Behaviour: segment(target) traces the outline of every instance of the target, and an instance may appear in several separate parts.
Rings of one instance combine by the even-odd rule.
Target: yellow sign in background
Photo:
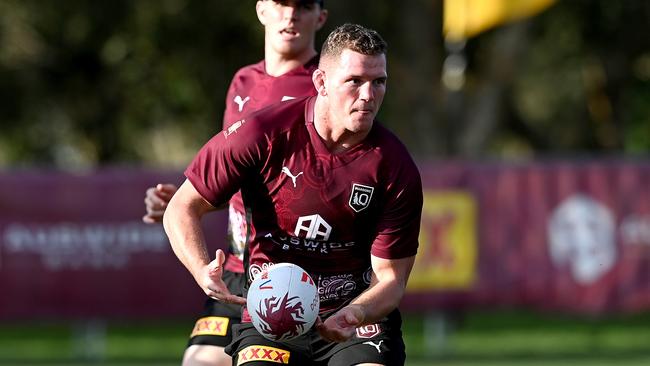
[[[443,32],[446,38],[453,41],[457,41],[470,38],[486,30],[504,23],[521,19],[535,15],[552,5],[557,0],[444,0]]]
[[[471,288],[476,278],[477,252],[477,206],[476,201],[472,195],[464,191],[428,191],[424,190],[424,202],[419,240],[420,244],[414,267],[409,280],[407,291],[413,293],[434,290],[459,290]]]

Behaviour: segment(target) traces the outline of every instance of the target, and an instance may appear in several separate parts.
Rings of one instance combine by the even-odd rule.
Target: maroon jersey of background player
[[[316,97],[307,97],[274,105],[239,121],[215,136],[203,147],[184,173],[201,195],[214,206],[220,205],[240,188],[250,224],[248,276],[249,280],[266,267],[274,263],[290,261],[306,269],[317,283],[321,302],[321,314],[326,316],[347,303],[368,287],[371,274],[370,254],[387,259],[405,258],[416,254],[422,202],[422,188],[418,170],[403,144],[389,131],[376,122],[363,142],[343,153],[333,154],[329,152],[315,129],[313,122],[313,105]],[[243,320],[248,321],[246,311]]]
[[[224,112],[223,128],[227,128],[247,115],[270,105],[284,101],[317,94],[311,78],[313,71],[318,67],[318,55],[305,64],[277,77],[266,74],[266,65],[264,60],[242,68],[235,74],[229,87],[226,99],[226,108]],[[248,230],[244,207],[240,193],[236,193],[230,201],[229,210],[229,226],[227,242],[229,243],[229,254],[226,259],[225,268],[230,271],[240,273],[244,271],[242,258]]]

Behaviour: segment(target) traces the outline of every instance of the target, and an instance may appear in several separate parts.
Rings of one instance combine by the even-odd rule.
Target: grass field
[[[408,355],[407,366],[439,365],[444,366],[472,366],[476,365],[523,366],[576,366],[631,366],[650,365],[650,314],[602,319],[582,319],[556,315],[547,315],[524,312],[503,311],[499,312],[473,312],[451,318],[434,314],[430,316],[406,315],[404,328]],[[0,365],[124,365],[179,365],[190,322],[177,322],[137,323],[136,324],[91,322],[73,325],[57,323],[31,324],[0,323]]]

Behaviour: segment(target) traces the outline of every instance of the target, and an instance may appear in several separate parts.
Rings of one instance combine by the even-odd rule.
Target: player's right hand
[[[343,342],[354,336],[357,327],[361,325],[365,317],[364,311],[363,311],[361,306],[351,304],[344,307],[329,317],[324,322],[319,316],[314,326],[322,337],[323,338],[331,342]]]
[[[202,278],[198,281],[206,294],[210,297],[218,301],[225,303],[229,303],[242,305],[246,305],[246,299],[242,297],[231,294],[226,285],[222,280],[223,272],[223,265],[225,261],[225,255],[222,249],[218,249],[214,260],[209,263],[205,268],[205,273]]]
[[[163,216],[169,202],[178,189],[178,187],[172,184],[158,184],[154,187],[151,187],[146,190],[144,202],[145,203],[146,213],[142,218],[143,222],[149,224],[158,223],[162,222]]]

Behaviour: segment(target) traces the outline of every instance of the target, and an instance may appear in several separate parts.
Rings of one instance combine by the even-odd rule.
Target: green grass
[[[405,315],[404,333],[408,356],[407,366],[472,366],[476,365],[499,366],[576,366],[631,366],[650,365],[650,313],[632,316],[598,319],[580,318],[551,314],[510,311],[492,311],[488,312],[472,312],[453,317]],[[47,323],[33,324],[0,323],[0,365],[118,365],[122,366],[149,365],[179,365],[191,322],[167,321],[130,324],[109,322],[102,328],[102,323],[76,324]]]
[[[650,314],[601,318],[570,317],[565,315],[510,311],[492,311],[488,312],[474,312],[447,318],[445,323],[439,317],[408,317],[405,321],[405,339],[409,352],[409,360],[422,361],[421,365],[498,365],[502,366],[515,365],[608,365],[627,366],[650,365]],[[446,327],[446,333],[439,330]]]
[[[0,365],[12,364],[53,365],[57,363],[81,365],[86,364],[99,364],[106,365],[110,363],[124,365],[152,365],[179,364],[192,323],[188,322],[165,322],[132,324],[118,323],[105,323],[104,328],[82,323],[65,324],[57,323],[21,325],[0,325]]]

